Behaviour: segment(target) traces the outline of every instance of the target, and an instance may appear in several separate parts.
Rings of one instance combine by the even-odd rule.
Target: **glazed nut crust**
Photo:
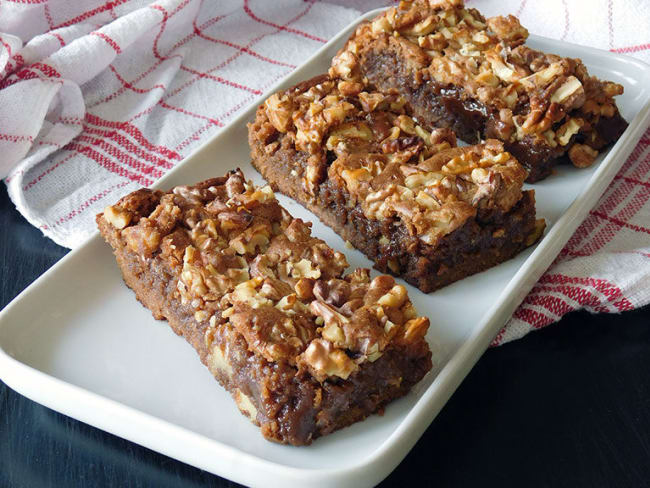
[[[513,15],[485,18],[475,9],[465,7],[461,0],[415,0],[404,1],[361,26],[333,61],[330,73],[350,82],[358,82],[365,77],[364,55],[375,46],[392,46],[402,57],[412,76],[414,85],[422,85],[429,81],[460,88],[464,98],[478,101],[490,110],[495,122],[486,135],[511,143],[527,139],[547,146],[558,154],[568,152],[568,157],[576,166],[583,167],[593,161],[598,150],[609,142],[597,129],[601,120],[619,116],[614,97],[623,93],[623,86],[612,82],[599,80],[589,74],[581,61],[534,50],[525,45],[529,33]],[[586,158],[584,150],[568,151],[575,140],[590,148],[592,156]]]

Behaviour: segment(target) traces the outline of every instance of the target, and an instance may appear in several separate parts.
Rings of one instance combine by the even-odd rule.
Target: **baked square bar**
[[[249,125],[249,140],[253,164],[274,187],[304,205],[355,247],[372,259],[380,271],[392,273],[428,292],[507,260],[536,241],[543,231],[544,222],[535,218],[534,191],[521,191],[527,171],[495,140],[469,147],[455,148],[455,137],[449,129],[438,129],[428,132],[404,112],[404,99],[399,95],[365,91],[362,83],[338,80],[320,76],[272,96],[258,109],[255,121]]]
[[[406,97],[409,110],[425,128],[451,127],[461,140],[470,143],[493,137],[504,142],[506,150],[515,156],[530,172],[527,181],[533,182],[548,176],[557,163],[568,158],[577,167],[586,167],[592,164],[601,148],[617,140],[627,126],[614,101],[614,96],[624,93],[621,85],[591,77],[581,61],[534,50],[525,45],[528,33],[514,16],[485,18],[475,9],[465,9],[462,0],[415,0],[387,10],[372,21],[361,24],[345,46],[333,60],[331,74],[353,81],[364,79],[380,91],[389,92],[395,90]]]
[[[405,288],[386,275],[371,279],[367,269],[358,269],[345,275],[346,258],[310,234],[310,225],[292,217],[278,204],[271,189],[251,186],[239,170],[192,186],[178,186],[168,193],[143,189],[130,193],[96,217],[101,234],[112,247],[126,283],[157,319],[166,319],[177,334],[185,336],[220,383],[232,394],[240,410],[261,428],[263,435],[269,440],[301,446],[381,410],[389,402],[406,394],[432,367],[431,354],[424,336],[429,326],[428,318],[418,317]]]

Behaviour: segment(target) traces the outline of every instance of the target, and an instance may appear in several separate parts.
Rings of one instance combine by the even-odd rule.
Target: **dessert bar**
[[[330,74],[353,82],[362,81],[385,93],[398,92],[406,98],[408,111],[426,128],[449,127],[465,142],[474,143],[482,139],[495,138],[530,171],[527,181],[532,182],[547,177],[558,162],[569,160],[579,168],[591,165],[602,148],[618,139],[627,126],[613,99],[624,91],[621,85],[590,76],[580,59],[566,58],[532,49],[525,44],[528,33],[514,16],[485,18],[475,9],[464,7],[462,0],[414,0],[389,9],[370,22],[363,22],[333,60]]]
[[[405,98],[395,93],[386,94],[368,91],[362,82],[336,79],[323,75],[271,96],[258,110],[255,121],[249,125],[249,140],[253,164],[275,188],[303,204],[344,238],[374,261],[380,271],[393,273],[427,292],[505,261],[535,242],[543,232],[544,222],[535,218],[534,190],[521,191],[527,171],[495,140],[468,147],[456,147],[455,135],[448,129],[427,130],[405,112]]]
[[[179,186],[168,192],[144,189],[130,193],[96,217],[101,234],[113,249],[125,281],[157,319],[166,319],[174,331],[187,339],[216,378],[232,394],[241,412],[258,425],[266,439],[300,446],[382,410],[387,403],[405,394],[432,368],[431,353],[424,337],[430,324],[427,318],[418,316],[404,288],[387,275],[371,278],[367,269],[358,269],[345,275],[346,258],[310,234],[310,225],[291,217],[276,200],[270,187],[257,188],[246,181],[238,169],[221,178],[210,179],[194,186]]]

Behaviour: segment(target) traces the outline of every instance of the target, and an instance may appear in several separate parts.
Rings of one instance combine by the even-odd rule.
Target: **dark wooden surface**
[[[487,351],[405,460],[381,485],[387,487],[418,481],[426,486],[574,487],[650,487],[650,308],[639,310],[618,315],[571,314],[557,324],[501,347]],[[117,486],[149,487],[238,486],[229,482],[79,422],[30,401],[0,383],[0,487],[94,487]],[[23,220],[8,199],[4,185],[0,185],[0,309],[66,253]]]

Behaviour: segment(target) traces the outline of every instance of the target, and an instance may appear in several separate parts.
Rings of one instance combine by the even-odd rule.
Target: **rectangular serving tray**
[[[408,396],[390,405],[383,416],[377,415],[301,448],[277,445],[264,440],[258,429],[240,414],[229,394],[217,384],[189,344],[174,334],[166,323],[154,320],[125,285],[109,248],[97,234],[61,260],[0,312],[0,378],[14,390],[50,408],[184,462],[249,486],[327,486],[348,487],[376,484],[388,475],[410,450],[516,308],[597,201],[642,136],[650,117],[650,66],[626,56],[533,36],[528,44],[542,50],[582,59],[593,75],[623,84],[626,92],[617,100],[623,116],[631,123],[619,141],[588,170],[563,167],[546,180],[532,186],[537,191],[538,212],[549,224],[544,240],[511,261],[427,295],[406,284],[417,309],[432,320],[427,338],[434,352],[435,367]],[[253,119],[256,103],[153,186],[164,189],[220,175],[238,166],[257,183],[264,182],[249,163],[246,123]],[[330,60],[356,27],[357,21],[338,34],[305,63],[260,98],[327,70]],[[314,222],[313,233],[347,256],[352,266],[372,267],[361,253],[347,249],[343,241],[308,211],[281,195],[280,202],[295,216]],[[379,10],[365,14],[359,21],[375,16]]]

